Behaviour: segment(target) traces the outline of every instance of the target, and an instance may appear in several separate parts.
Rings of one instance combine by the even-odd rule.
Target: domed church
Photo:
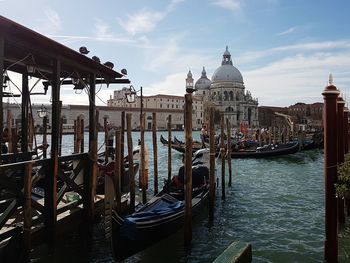
[[[203,106],[213,106],[219,111],[224,113],[224,117],[229,119],[230,123],[235,127],[239,127],[243,125],[253,128],[258,126],[258,100],[252,97],[250,92],[245,90],[245,88],[242,75],[238,69],[233,66],[231,55],[226,45],[226,49],[223,55],[221,66],[216,69],[210,81],[207,77],[204,66],[203,68],[201,77],[196,81],[195,86],[196,91],[194,96],[203,100]]]

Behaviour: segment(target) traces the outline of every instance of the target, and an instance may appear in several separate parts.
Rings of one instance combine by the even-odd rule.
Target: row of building
[[[188,72],[185,84],[184,93],[185,89],[195,89],[193,96],[193,112],[192,125],[194,129],[200,129],[208,118],[208,111],[209,107],[214,107],[216,112],[224,114],[225,119],[228,119],[233,127],[248,127],[254,129],[260,127],[270,127],[275,125],[275,111],[290,117],[296,129],[319,129],[322,124],[322,103],[306,104],[300,103],[287,107],[270,107],[266,106],[258,107],[258,100],[252,97],[251,93],[246,90],[241,72],[234,65],[227,46],[222,57],[221,65],[215,70],[210,81],[204,66],[200,77],[195,83],[191,71]],[[184,118],[184,96],[179,96],[159,94],[158,95],[146,96],[142,96],[142,111],[145,115],[145,128],[149,130],[152,126],[152,113],[157,112],[157,129],[167,129],[168,116],[171,115],[172,123],[172,129],[183,130]],[[99,114],[99,124],[103,125],[103,119],[107,118],[109,123],[119,125],[121,118],[120,112],[132,113],[132,129],[139,129],[141,106],[141,97],[137,97],[134,103],[127,103],[126,96],[130,91],[129,87],[114,91],[107,102],[107,106],[98,106]],[[74,121],[78,117],[88,120],[88,106],[80,105],[63,105],[61,111],[62,120],[64,125],[69,126],[73,125]],[[21,116],[21,112],[16,104],[5,104],[4,106],[12,112],[14,123],[20,123]],[[36,113],[43,105],[32,105],[33,118],[36,125],[40,125],[41,122]],[[48,111],[49,124],[50,122],[50,106],[45,106]]]

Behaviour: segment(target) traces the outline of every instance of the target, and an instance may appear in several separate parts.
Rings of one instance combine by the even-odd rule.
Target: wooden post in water
[[[232,185],[232,172],[231,155],[231,128],[230,123],[227,117],[226,121],[227,125],[227,159],[228,163],[229,179],[228,186],[231,187]]]
[[[186,247],[190,247],[192,239],[192,94],[185,94],[185,141],[186,145],[185,156],[185,201],[184,224],[184,243]]]
[[[224,130],[225,130],[224,125],[224,116],[222,113],[221,118],[221,141],[220,145],[221,161],[221,180],[222,196],[222,200],[225,200],[225,156],[225,150],[224,135],[225,137]]]
[[[337,160],[338,166],[344,163],[344,136],[343,138],[344,130],[344,125],[343,121],[344,117],[344,109],[345,101],[339,96],[337,100],[337,133],[338,131],[337,138],[337,150],[338,155],[337,156]],[[338,222],[343,224],[344,222],[345,224],[345,212],[344,207],[345,203],[343,198],[338,197],[337,199],[338,205]]]
[[[24,206],[24,211],[23,236],[24,240],[25,256],[26,260],[29,260],[29,256],[31,248],[31,236],[32,214],[31,206],[32,184],[32,163],[28,163],[25,165],[24,184],[24,199],[25,197]],[[19,253],[19,250],[14,252]]]
[[[269,145],[271,145],[272,139],[272,134],[273,132],[272,127],[269,127],[268,137],[269,135],[268,139],[269,141]]]
[[[116,203],[117,211],[120,212],[121,204],[121,158],[122,160],[121,151],[121,130],[117,129],[115,133],[116,138],[115,149],[115,156],[114,161],[115,159],[114,174],[114,186],[116,198]]]
[[[214,108],[210,106],[210,113],[209,128],[209,132],[210,140],[209,138],[210,146],[210,156],[209,185],[209,221],[212,222],[214,218],[214,210],[215,190],[215,145],[214,132],[215,134],[214,127]]]
[[[276,128],[274,125],[273,130],[273,143],[276,144]]]
[[[171,179],[171,172],[172,174],[171,163],[172,163],[171,160],[172,156],[171,155],[171,124],[172,120],[171,122],[171,115],[169,115],[168,118],[168,126],[167,124],[168,128],[168,181],[172,180]],[[192,149],[192,146],[191,147]]]
[[[157,127],[156,120],[156,114],[154,111],[152,114],[152,132],[153,146],[153,150],[154,168],[154,194],[155,196],[158,192],[158,161],[157,138],[156,128]]]
[[[73,152],[76,153],[78,153],[77,140],[78,133],[77,132],[78,129],[77,124],[77,120],[74,120],[74,138],[73,136],[74,144],[74,148]]]
[[[129,172],[130,192],[130,213],[134,212],[135,208],[135,183],[133,158],[133,147],[131,129],[132,131],[131,124],[131,117],[132,117],[131,113],[127,113],[126,115],[127,125],[127,138],[128,154]]]
[[[146,188],[148,181],[147,183],[146,173],[146,169],[145,164],[146,166],[145,157],[145,144],[144,131],[145,119],[145,115],[144,112],[141,116],[141,121],[140,125],[141,129],[141,153],[140,157],[141,171],[141,177],[142,195],[142,201],[144,205],[147,201]]]
[[[76,135],[77,133],[76,138],[76,153],[79,153],[80,151],[81,133],[80,135],[81,131],[81,123],[80,118],[78,115],[76,122]]]
[[[332,80],[330,75],[330,83],[324,90],[322,94],[324,98],[324,149],[325,193],[325,232],[324,255],[326,262],[338,262],[338,240],[337,236],[338,232],[337,217],[337,201],[335,193],[335,186],[337,175],[337,134],[336,130],[337,126],[337,99],[339,92],[336,87],[332,84]]]

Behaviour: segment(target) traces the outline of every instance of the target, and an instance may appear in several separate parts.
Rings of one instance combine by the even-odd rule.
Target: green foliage
[[[340,197],[344,197],[349,198],[350,196],[350,153],[346,153],[344,163],[339,166],[337,170],[338,180],[336,184],[335,185],[336,195]]]

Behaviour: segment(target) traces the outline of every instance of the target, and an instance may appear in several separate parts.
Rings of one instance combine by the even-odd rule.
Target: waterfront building
[[[223,56],[221,66],[216,69],[210,81],[207,77],[204,66],[203,68],[201,77],[196,81],[195,86],[196,89],[195,96],[203,101],[205,111],[208,107],[212,106],[219,112],[224,114],[224,118],[229,120],[233,127],[240,127],[241,125],[248,126],[252,128],[259,126],[258,115],[258,100],[252,97],[251,93],[245,89],[243,78],[241,73],[233,64],[230,53],[227,46]]]

